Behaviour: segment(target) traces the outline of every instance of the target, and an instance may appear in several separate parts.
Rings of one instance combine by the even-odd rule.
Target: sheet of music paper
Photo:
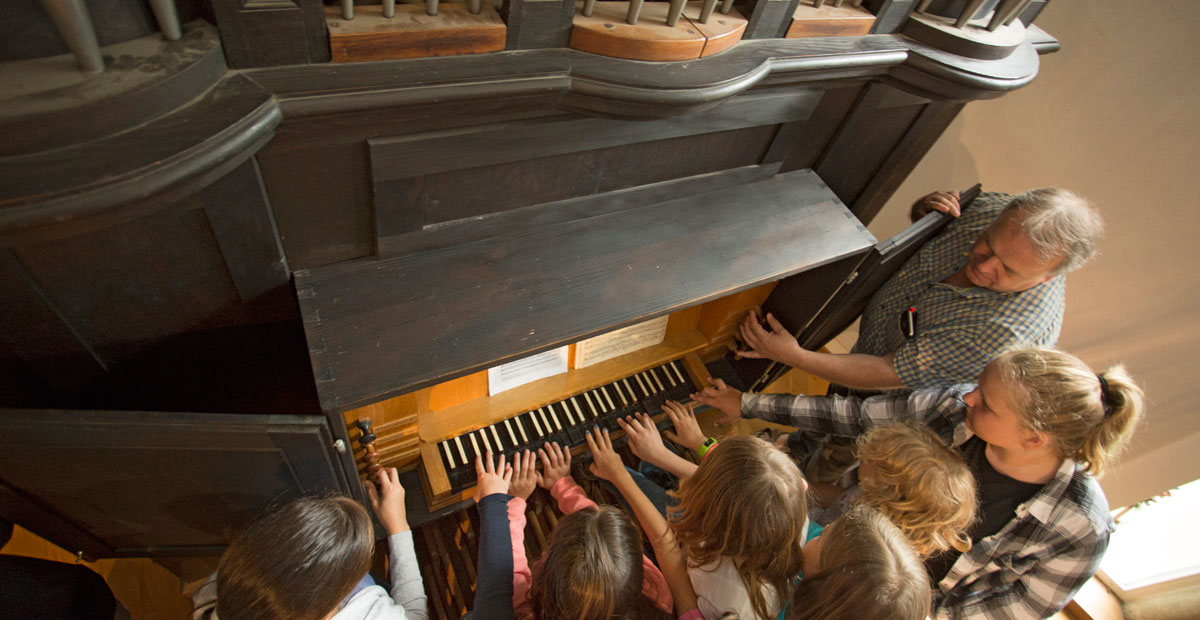
[[[577,343],[576,347],[574,368],[579,369],[634,351],[661,343],[665,337],[669,314],[664,316],[627,327]]]
[[[563,373],[568,370],[568,346],[558,348],[489,369],[488,374],[489,395],[493,396],[499,393],[518,386],[540,379]]]

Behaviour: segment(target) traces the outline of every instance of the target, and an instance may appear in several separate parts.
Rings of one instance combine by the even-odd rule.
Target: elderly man
[[[977,197],[968,210],[906,262],[871,298],[862,316],[859,339],[850,354],[829,354],[806,350],[770,315],[766,316],[771,329],[764,328],[753,314],[739,328],[748,349],[738,352],[743,357],[773,359],[847,387],[862,390],[916,389],[948,386],[973,381],[988,362],[1006,348],[1018,345],[1053,346],[1060,332],[1065,304],[1065,273],[1080,267],[1094,254],[1103,229],[1101,218],[1083,199],[1061,188],[1036,189],[1017,196],[987,192]],[[911,214],[914,221],[934,209],[959,216],[958,192],[934,192],[916,201]],[[831,462],[808,468],[817,481],[830,481],[850,458],[845,446],[829,445],[824,453]],[[794,434],[787,444],[801,456],[813,449]]]

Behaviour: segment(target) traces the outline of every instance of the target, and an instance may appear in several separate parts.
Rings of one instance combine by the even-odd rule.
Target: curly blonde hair
[[[962,457],[926,426],[907,424],[895,424],[872,429],[858,440],[858,454],[861,463],[868,464],[872,470],[868,476],[860,476],[859,487],[863,493],[856,502],[876,507],[906,534],[916,552],[924,559],[952,548],[964,553],[972,547],[967,530],[975,519],[977,504],[977,491],[974,477]]]
[[[695,473],[680,483],[679,490],[673,493],[681,502],[669,512],[670,523],[691,567],[702,566],[724,559],[734,560],[757,617],[773,618],[779,609],[768,609],[762,586],[771,585],[780,605],[790,594],[792,577],[801,571],[807,509],[807,485],[795,462],[768,442],[747,435],[724,438],[703,460]]]

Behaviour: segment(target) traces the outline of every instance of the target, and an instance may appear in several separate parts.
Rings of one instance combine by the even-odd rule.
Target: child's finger
[[[475,460],[475,466],[477,477],[481,477],[486,471],[486,470],[482,462],[482,456],[478,454]]]
[[[501,462],[502,462],[503,472],[502,478],[507,484],[511,481],[513,474],[513,468],[509,465],[503,465],[503,456]]]
[[[497,472],[504,471],[506,467],[511,467],[511,465],[506,465],[506,456],[502,454],[497,464]]]
[[[590,430],[585,432],[585,439],[589,449],[594,456],[598,451],[597,443],[592,434]]]
[[[561,446],[562,454],[562,464],[565,466],[569,466],[571,459],[571,455],[569,446]]]
[[[372,507],[378,510],[379,504],[379,499],[378,494],[373,483],[368,482],[365,486],[366,486],[367,495]]]
[[[602,429],[601,431],[603,438],[604,445],[606,450],[612,451],[612,444],[611,440],[610,435],[607,429]]]
[[[485,460],[484,462],[485,468],[485,472],[490,474],[495,473],[491,450],[487,450],[484,455]]]

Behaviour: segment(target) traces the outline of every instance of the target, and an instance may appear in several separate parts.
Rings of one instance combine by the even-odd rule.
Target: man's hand
[[[506,465],[506,458],[502,454],[497,464],[493,467],[492,454],[490,450],[481,457],[477,457],[475,464],[477,479],[474,500],[478,503],[483,498],[496,493],[504,494],[508,493],[512,472],[511,466]]]
[[[663,407],[674,424],[675,432],[665,431],[667,438],[697,453],[707,439],[700,429],[696,419],[691,405],[686,407],[677,402],[669,400],[664,403]]]
[[[691,398],[699,403],[713,407],[723,412],[724,416],[720,419],[720,423],[726,424],[741,418],[741,392],[728,386],[720,379],[707,378],[711,386],[703,388],[700,392],[692,394]]]
[[[622,476],[630,476],[624,464],[620,457],[612,447],[611,440],[607,429],[601,430],[594,429],[586,433],[587,444],[593,456],[593,462],[590,467],[591,474],[615,484]]]
[[[527,500],[536,487],[538,480],[536,469],[536,454],[527,449],[515,456],[512,464],[513,470],[509,491],[511,495]]]
[[[396,468],[390,467],[379,471],[375,479],[367,485],[368,498],[375,513],[389,535],[406,531],[410,529],[406,519],[405,498],[405,491],[398,478],[398,472]]]
[[[752,309],[739,327],[742,342],[750,349],[737,351],[738,357],[755,359],[764,358],[790,365],[796,365],[795,360],[801,352],[801,347],[797,341],[771,314],[767,314],[766,319],[771,329],[767,330],[759,322],[757,313]]]
[[[662,459],[667,450],[653,421],[645,413],[640,413],[633,416],[627,416],[617,420],[619,426],[626,434],[632,452],[640,459],[657,465]]]
[[[957,217],[961,214],[958,191],[935,191],[917,200],[913,205],[910,212],[910,218],[914,223],[930,212],[936,210]]]
[[[548,490],[562,478],[570,476],[571,456],[569,447],[565,446],[560,447],[556,441],[542,446],[539,451],[539,455],[544,471],[536,477],[538,485]]]

